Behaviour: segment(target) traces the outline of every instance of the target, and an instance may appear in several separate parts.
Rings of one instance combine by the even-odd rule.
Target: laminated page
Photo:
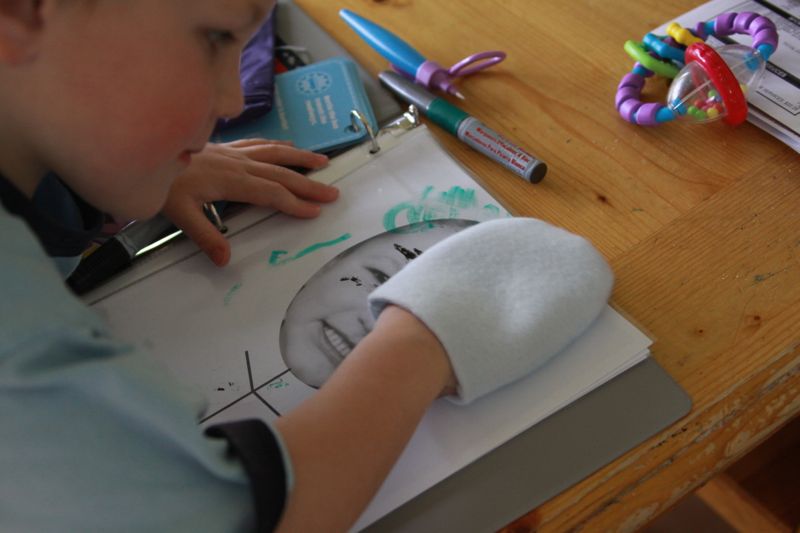
[[[300,220],[276,213],[253,220],[230,231],[232,257],[229,266],[219,270],[199,251],[178,257],[171,263],[140,277],[132,271],[132,281],[99,298],[93,305],[120,337],[151,349],[180,384],[193,388],[206,398],[207,407],[199,425],[247,417],[270,420],[289,412],[314,393],[371,325],[366,294],[433,243],[477,222],[511,215],[441,148],[423,125],[399,136],[400,141],[374,155],[353,152],[356,160],[336,183],[342,193],[337,201],[324,207],[318,219]],[[609,307],[587,331],[539,371],[465,407],[439,399],[429,409],[394,469],[355,527],[364,527],[646,357],[651,340]]]

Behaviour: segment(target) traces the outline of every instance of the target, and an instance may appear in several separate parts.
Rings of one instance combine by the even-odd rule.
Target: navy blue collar
[[[35,192],[33,198],[29,199],[8,180],[0,174],[0,201],[9,212],[25,220],[48,254],[53,257],[69,257],[81,255],[88,247],[93,239],[99,235],[105,218],[102,213],[84,201],[77,195],[54,173],[48,173],[42,180]]]

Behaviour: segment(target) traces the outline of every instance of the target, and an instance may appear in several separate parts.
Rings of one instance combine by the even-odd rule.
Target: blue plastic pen
[[[463,99],[462,95],[456,89],[448,72],[436,62],[428,60],[406,42],[388,30],[346,9],[342,9],[339,13],[342,19],[363,39],[374,49],[390,62],[395,68],[424,85],[435,87]]]

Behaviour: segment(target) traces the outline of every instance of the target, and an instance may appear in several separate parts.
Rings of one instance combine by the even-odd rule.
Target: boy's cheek
[[[181,99],[164,108],[162,113],[156,113],[153,119],[160,131],[153,133],[153,127],[147,128],[155,147],[163,151],[166,147],[170,147],[176,156],[188,149],[199,149],[209,139],[214,126],[216,117],[213,117],[207,100],[193,99]]]
[[[76,183],[69,183],[73,190],[93,206],[121,220],[143,219],[150,218],[160,212],[166,201],[171,186],[176,176],[186,167],[175,162],[165,164],[157,169],[144,169],[131,164],[126,169],[124,163],[120,164],[116,173],[106,173],[103,178],[87,173]]]

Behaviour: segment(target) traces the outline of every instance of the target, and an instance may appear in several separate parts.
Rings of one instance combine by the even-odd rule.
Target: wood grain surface
[[[696,6],[697,2],[620,1],[426,0],[295,0],[373,74],[388,66],[337,17],[339,8],[349,8],[406,38],[423,54],[446,66],[471,53],[495,48],[509,53],[505,62],[458,84],[467,100],[455,103],[547,162],[550,172],[539,185],[530,185],[432,126],[437,137],[513,214],[542,218],[589,238],[612,264],[617,278],[612,303],[654,338],[653,357],[688,391],[695,405],[689,415],[507,527],[505,531],[634,531],[732,463],[800,413],[800,155],[749,123],[734,129],[718,122],[704,126],[674,123],[655,128],[636,127],[621,120],[613,107],[617,82],[633,65],[621,47],[626,39],[640,40],[646,32]],[[667,83],[651,79],[645,93],[651,101],[663,101]]]

